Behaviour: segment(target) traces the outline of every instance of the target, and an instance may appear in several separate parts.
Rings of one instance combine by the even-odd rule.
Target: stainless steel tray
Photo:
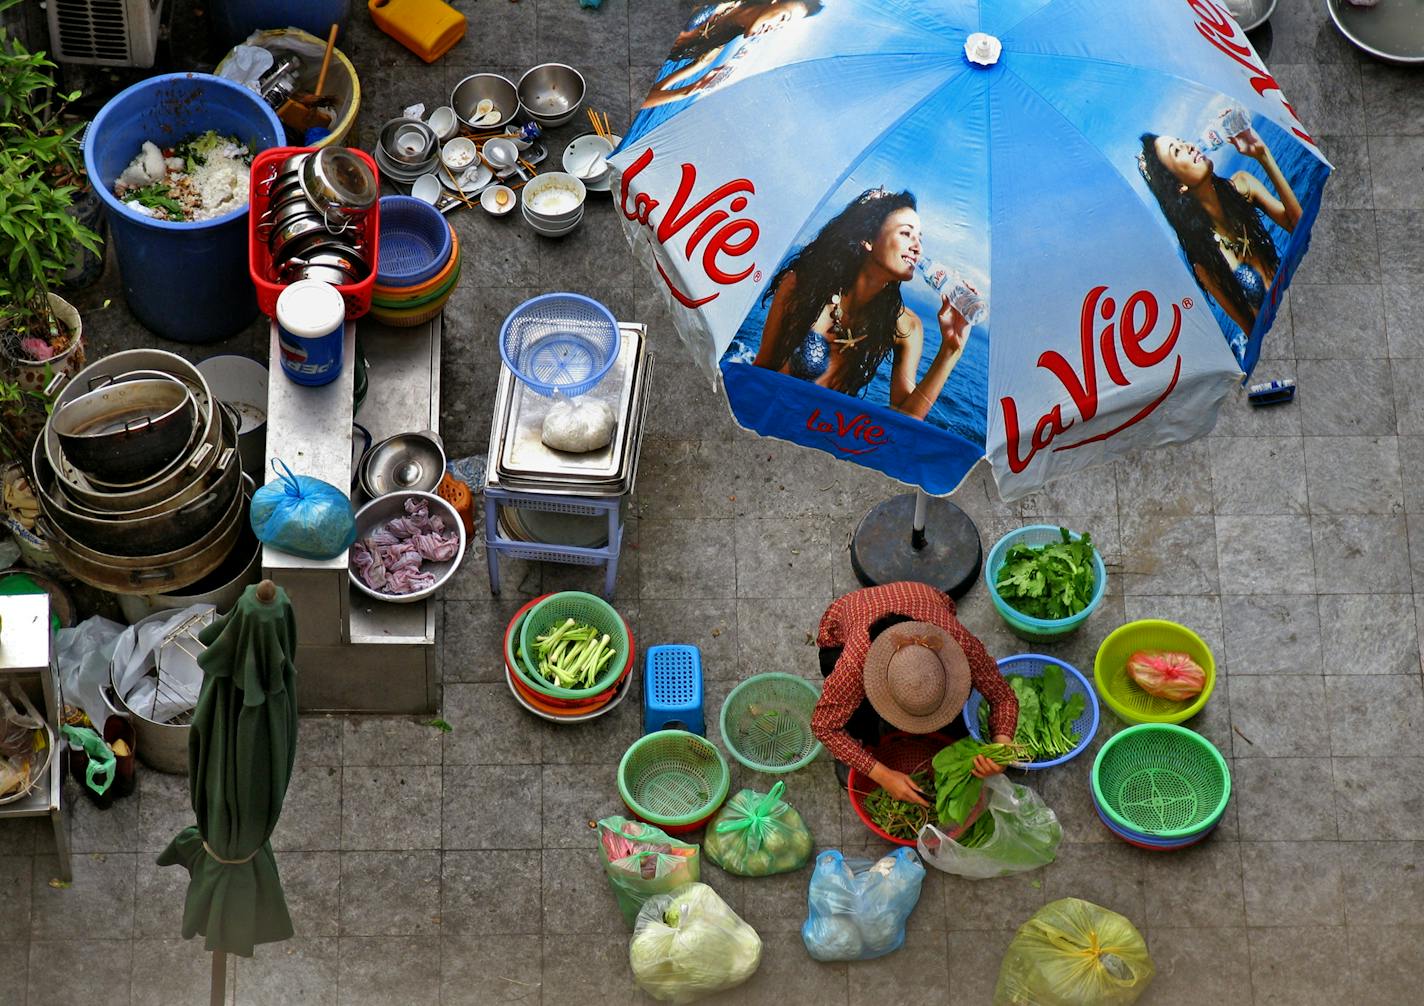
[[[618,356],[608,375],[584,397],[607,405],[615,417],[616,427],[610,443],[602,450],[579,454],[556,451],[543,444],[541,438],[544,421],[557,399],[539,394],[518,381],[512,385],[498,467],[507,476],[542,478],[552,477],[594,481],[619,479],[628,439],[636,371],[645,346],[643,336],[634,326],[620,326],[621,338]]]
[[[626,471],[616,480],[599,483],[561,479],[540,480],[506,476],[494,462],[487,467],[486,484],[498,488],[555,495],[604,498],[624,495],[633,490],[641,446],[641,434],[649,400],[648,389],[654,355],[645,348],[641,365],[635,373],[633,401],[635,419],[627,425],[630,451],[625,451]],[[507,368],[502,366],[496,393],[496,404],[488,450],[490,459],[496,459],[505,435],[504,424],[508,412],[507,405],[515,380]]]

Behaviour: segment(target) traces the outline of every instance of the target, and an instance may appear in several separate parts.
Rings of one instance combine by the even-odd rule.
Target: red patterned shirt
[[[862,774],[868,774],[877,760],[843,728],[865,699],[863,669],[871,644],[869,629],[876,621],[893,614],[942,627],[957,641],[968,659],[972,685],[990,704],[990,735],[1014,736],[1018,710],[1015,695],[982,643],[957,620],[954,602],[943,593],[921,582],[897,582],[854,591],[831,602],[821,621],[816,642],[819,647],[844,647],[832,673],[827,677],[811,723],[814,734],[836,758]]]

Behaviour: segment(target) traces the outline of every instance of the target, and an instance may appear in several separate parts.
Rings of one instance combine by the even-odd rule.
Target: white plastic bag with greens
[[[689,1003],[713,993],[740,985],[754,974],[761,960],[762,943],[755,930],[739,918],[708,885],[693,882],[669,894],[648,898],[639,913],[630,945],[630,963],[638,986],[656,999],[676,1003]]]
[[[987,806],[979,821],[954,840],[930,822],[920,831],[917,844],[920,854],[927,863],[945,872],[974,879],[989,879],[1037,869],[1054,861],[1063,832],[1055,814],[1039,796],[1027,787],[1012,783],[1001,774],[985,779],[984,789],[988,796]]]

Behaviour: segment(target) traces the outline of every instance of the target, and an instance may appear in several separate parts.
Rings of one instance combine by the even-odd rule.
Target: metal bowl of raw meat
[[[452,505],[433,493],[418,491],[397,491],[373,500],[361,507],[355,518],[357,537],[349,552],[349,576],[353,585],[373,599],[395,603],[412,603],[430,597],[453,576],[465,553],[466,538],[462,520]],[[433,518],[439,518],[438,539],[430,539]],[[429,519],[421,520],[417,509],[423,504]],[[418,566],[409,557],[413,554],[420,560]]]

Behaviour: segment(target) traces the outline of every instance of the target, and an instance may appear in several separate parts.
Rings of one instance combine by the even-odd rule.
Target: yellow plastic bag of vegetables
[[[1019,928],[1002,963],[992,1006],[1131,1006],[1147,990],[1156,972],[1143,937],[1128,919],[1117,913],[1077,898],[1064,898],[1045,905]]]
[[[760,877],[798,870],[807,863],[813,852],[813,837],[798,812],[781,799],[785,786],[779,780],[766,795],[747,788],[728,801],[707,829],[703,845],[708,858],[727,872],[747,877]]]

